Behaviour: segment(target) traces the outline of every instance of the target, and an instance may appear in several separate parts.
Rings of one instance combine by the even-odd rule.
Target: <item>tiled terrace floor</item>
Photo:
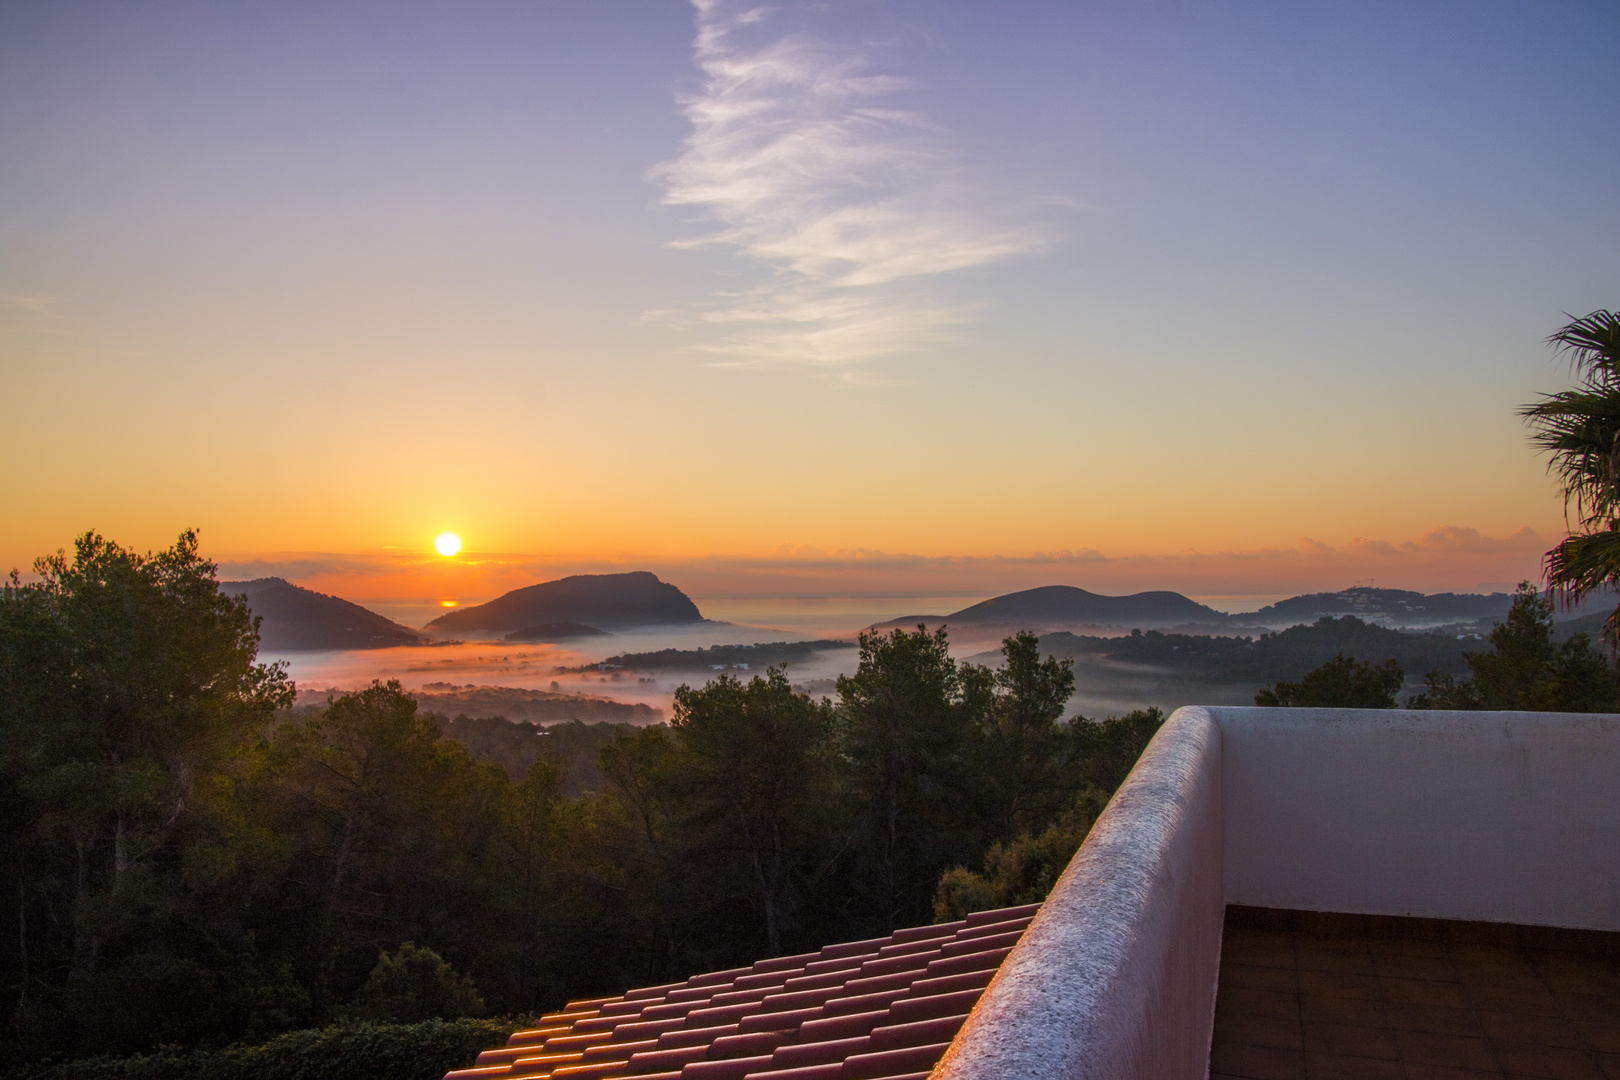
[[[1226,917],[1210,1076],[1256,1080],[1386,1080],[1454,1080],[1523,1077],[1569,1080],[1620,1080],[1620,935],[1468,923],[1231,908]]]

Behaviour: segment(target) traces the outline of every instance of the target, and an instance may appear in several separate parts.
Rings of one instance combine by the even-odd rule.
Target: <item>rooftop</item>
[[[483,1052],[474,1068],[447,1073],[446,1080],[484,1080],[551,1077],[594,1080],[635,1075],[650,1080],[735,1080],[768,1073],[779,1080],[923,1077],[934,1067],[1036,912],[1038,905],[975,913],[964,921],[900,930],[885,938],[827,946],[816,953],[759,961],[750,967],[695,976],[681,983],[633,990],[618,997],[570,1002],[564,1011],[541,1017],[536,1029],[514,1033],[504,1048]]]

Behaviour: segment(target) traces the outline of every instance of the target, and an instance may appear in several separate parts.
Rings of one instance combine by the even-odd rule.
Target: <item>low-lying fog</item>
[[[434,646],[322,652],[263,653],[260,659],[284,661],[301,691],[353,690],[375,679],[398,679],[407,690],[431,692],[452,687],[503,687],[591,695],[661,709],[667,718],[676,686],[699,685],[718,672],[710,670],[606,671],[559,673],[557,669],[589,666],[621,654],[827,639],[851,640],[863,627],[904,614],[941,614],[959,610],[987,598],[978,594],[951,596],[886,596],[695,597],[709,623],[645,628],[556,644],[508,643],[499,636]],[[850,648],[813,653],[808,660],[786,665],[790,679],[816,695],[831,695],[836,677],[854,671],[859,651]],[[980,651],[984,643],[964,639],[957,653]],[[398,618],[392,605],[374,604],[377,611]],[[732,670],[745,678],[754,670]]]
[[[264,653],[262,659],[284,661],[301,691],[353,690],[375,679],[398,679],[407,690],[431,694],[475,688],[507,688],[592,696],[653,707],[668,719],[674,690],[682,684],[699,685],[719,673],[704,665],[682,670],[597,670],[562,673],[557,669],[586,667],[623,654],[825,639],[853,640],[862,628],[908,615],[942,616],[986,599],[983,595],[870,595],[866,596],[694,597],[709,623],[648,628],[554,644],[505,642],[498,637],[432,646],[326,652]],[[1211,684],[1174,673],[1082,658],[1075,668],[1077,691],[1068,710],[1097,718],[1149,705],[1170,709],[1191,700],[1214,704],[1250,702],[1256,687]],[[786,665],[790,680],[816,696],[833,696],[836,677],[855,671],[859,650],[846,648],[815,652],[807,659]],[[993,664],[1007,627],[952,627],[952,651],[958,658]],[[1274,597],[1222,597],[1222,609],[1253,611]],[[752,664],[748,670],[727,668],[743,678],[764,669]],[[386,604],[374,607],[392,615]]]

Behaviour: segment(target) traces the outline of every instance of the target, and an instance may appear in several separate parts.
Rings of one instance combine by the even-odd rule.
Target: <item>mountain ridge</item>
[[[429,631],[458,633],[482,631],[504,633],[554,623],[577,623],[600,629],[705,622],[700,610],[680,589],[646,570],[618,574],[576,575],[513,590],[486,603],[450,612],[426,624]]]
[[[303,588],[277,576],[248,580],[219,582],[221,593],[246,596],[250,610],[260,618],[260,647],[270,651],[318,651],[379,648],[425,644],[420,633],[348,600]]]

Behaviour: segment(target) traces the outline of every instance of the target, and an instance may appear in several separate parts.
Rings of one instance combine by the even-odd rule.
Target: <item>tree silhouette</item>
[[[1549,395],[1522,410],[1533,431],[1533,442],[1551,455],[1550,467],[1564,488],[1566,516],[1574,515],[1570,535],[1545,556],[1545,574],[1550,589],[1561,606],[1572,606],[1591,593],[1620,584],[1620,315],[1606,309],[1575,319],[1549,337],[1548,344],[1558,353],[1567,355],[1577,378],[1577,388]],[[1620,611],[1619,607],[1604,625],[1603,638],[1612,650],[1620,647]]]

